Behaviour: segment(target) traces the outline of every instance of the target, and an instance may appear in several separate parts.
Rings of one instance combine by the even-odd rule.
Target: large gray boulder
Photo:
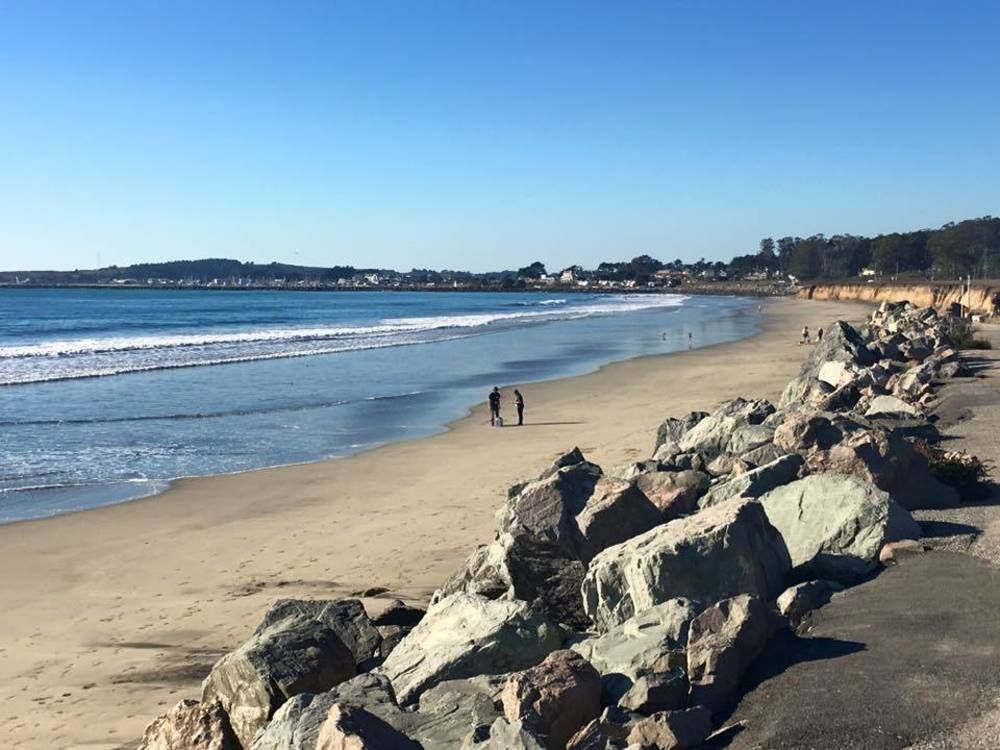
[[[146,729],[137,750],[241,750],[240,744],[232,729],[227,714],[219,703],[206,704],[191,700],[182,700],[166,714],[155,719]]]
[[[390,680],[399,703],[413,702],[425,690],[443,681],[485,674],[497,674],[526,668],[538,663],[550,652],[560,647],[562,639],[558,627],[542,614],[521,601],[492,601],[476,595],[461,593],[451,595],[432,605],[421,622],[389,655],[379,669]]]
[[[782,535],[793,565],[800,573],[813,577],[852,582],[877,566],[880,549],[886,542],[902,539],[920,538],[920,529],[908,513],[877,487],[854,476],[826,473],[810,476],[775,489],[759,499],[770,522]]]
[[[218,701],[228,713],[233,730],[244,747],[249,747],[257,731],[265,725],[277,709],[291,697],[304,692],[316,693],[324,691],[355,675],[356,667],[353,655],[329,623],[307,616],[292,614],[282,619],[272,620],[268,626],[258,630],[247,642],[218,661],[202,684],[202,702]]]
[[[872,418],[884,417],[895,418],[919,418],[923,416],[922,411],[918,408],[904,401],[893,396],[881,395],[874,398],[865,413],[865,417]]]
[[[452,594],[463,592],[476,594],[491,599],[506,597],[527,601],[553,621],[577,628],[587,627],[589,620],[584,612],[579,592],[585,570],[584,563],[567,553],[564,547],[555,542],[530,535],[519,529],[512,533],[505,533],[489,544],[479,548],[472,553],[464,568],[450,578],[434,596],[434,602]]]
[[[451,750],[471,744],[475,736],[488,737],[490,727],[501,714],[499,697],[505,682],[492,676],[442,682],[421,694],[418,710],[411,714],[404,714],[410,720],[406,727],[407,734],[420,743],[424,750]]]
[[[683,434],[678,442],[679,453],[697,452],[709,460],[729,451],[730,441],[738,428],[763,423],[767,417],[775,411],[775,407],[769,402],[763,399],[751,400],[737,398],[722,405]]]
[[[708,416],[708,412],[691,412],[679,419],[670,417],[664,420],[658,429],[653,452],[654,454],[665,444],[676,445],[686,432]]]
[[[692,703],[706,706],[714,712],[723,709],[739,687],[744,672],[763,649],[774,630],[775,623],[763,601],[756,596],[740,595],[717,603],[696,617],[690,627],[687,654]]]
[[[302,693],[290,699],[276,712],[268,725],[258,733],[252,745],[243,745],[248,750],[315,750],[320,730],[332,706],[339,703],[363,708],[398,729],[405,732],[408,727],[407,716],[396,704],[390,683],[384,676],[368,672],[348,680],[323,693]]]
[[[618,701],[618,705],[628,711],[646,716],[660,711],[681,709],[687,706],[688,701],[689,685],[685,670],[680,668],[676,668],[669,671],[644,675],[635,680]]]
[[[751,501],[732,501],[666,524],[604,551],[591,561],[582,588],[585,610],[603,632],[668,599],[684,597],[708,604],[741,593],[754,593],[768,600],[779,593],[791,563],[781,536],[768,521],[761,507]]]
[[[869,349],[868,342],[857,329],[842,320],[825,327],[823,339],[814,346],[803,368],[804,372],[817,373],[826,362],[842,362],[864,367],[874,364],[878,356]]]
[[[322,694],[301,694],[289,700],[277,713],[248,750],[314,750],[320,729],[331,707],[337,704],[359,707],[378,717],[403,734],[415,740],[426,750],[452,750],[459,747],[478,728],[484,735],[488,734],[489,727],[501,712],[495,707],[506,678],[481,677],[444,682],[422,693],[417,711],[405,711],[398,706],[388,678],[376,673],[368,673],[349,680]]]
[[[817,378],[814,374],[806,373],[798,376],[790,381],[783,390],[778,402],[779,409],[786,410],[793,410],[808,407],[829,394],[834,390],[831,386]]]
[[[729,453],[741,457],[763,446],[770,444],[773,439],[774,427],[766,424],[747,424],[736,428],[730,436],[726,448]]]
[[[363,669],[377,657],[381,643],[381,637],[360,600],[356,599],[324,600],[281,599],[272,604],[255,630],[255,634],[259,634],[281,621],[290,618],[304,617],[320,621],[334,631],[351,652],[357,665]]]
[[[754,499],[780,486],[795,480],[805,463],[804,459],[798,454],[789,454],[770,463],[716,484],[699,500],[699,507],[706,508],[734,498]]]
[[[573,645],[572,649],[588,660],[605,677],[623,683],[625,690],[641,676],[668,671],[683,654],[686,647],[689,623],[703,610],[699,602],[675,597],[643,611],[603,634],[587,638]]]
[[[483,743],[473,746],[478,750],[520,750],[545,750],[545,746],[541,742],[531,731],[527,729],[522,721],[509,722],[503,718],[498,718],[490,728],[489,738]]]
[[[832,391],[838,386],[850,385],[863,369],[875,363],[880,356],[869,348],[865,337],[853,327],[841,320],[825,328],[823,338],[811,351],[798,376],[787,385],[779,399],[779,409],[795,409],[808,406]],[[820,380],[820,373],[828,363],[839,363],[823,371],[825,380]]]
[[[602,477],[595,486],[593,493],[582,510],[575,519],[579,534],[578,546],[582,559],[586,561],[608,547],[617,544],[646,531],[661,523],[663,519],[660,511],[634,483],[619,479]]]
[[[584,461],[560,468],[550,475],[527,484],[503,506],[497,514],[497,533],[509,532],[516,534],[521,531],[561,546],[569,556],[577,556],[575,516],[582,511],[593,492],[601,473],[601,468]]]

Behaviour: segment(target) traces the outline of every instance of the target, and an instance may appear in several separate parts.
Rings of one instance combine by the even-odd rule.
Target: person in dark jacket
[[[519,426],[523,425],[524,399],[519,390],[515,389],[513,393],[518,420],[517,424]]]
[[[497,422],[500,418],[500,407],[501,399],[500,392],[498,387],[496,387],[489,393],[489,401],[491,421],[491,426],[496,426]]]

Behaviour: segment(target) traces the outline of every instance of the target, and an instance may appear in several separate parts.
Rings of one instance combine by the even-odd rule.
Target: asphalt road
[[[944,438],[943,447],[971,452],[994,464],[993,495],[984,501],[953,508],[915,512],[932,551],[906,559],[872,580],[836,595],[829,605],[813,613],[805,631],[776,638],[751,669],[744,694],[725,723],[730,728],[708,747],[735,750],[1000,750],[1000,486],[1000,328],[986,324],[978,333],[992,340],[994,350],[966,353],[976,377],[952,380],[940,390],[940,404],[935,410]]]
[[[951,551],[933,551],[907,558],[871,581],[837,595],[830,604],[815,613],[804,634],[777,637],[755,663],[748,680],[749,689],[725,724],[740,724],[715,746],[736,749],[890,750],[971,747],[1000,748],[1000,733],[969,738],[986,744],[952,744],[952,739],[967,725],[979,721],[996,706],[1000,690],[1000,571],[979,558]]]

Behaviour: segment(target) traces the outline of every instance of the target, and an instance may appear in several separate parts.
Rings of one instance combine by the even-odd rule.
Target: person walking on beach
[[[821,327],[817,329],[816,336],[817,343],[821,343],[823,338],[823,330]]]
[[[495,426],[500,419],[500,407],[501,399],[500,392],[498,387],[496,387],[489,393],[489,402],[491,421],[491,426]]]
[[[518,420],[517,425],[522,427],[523,423],[524,400],[522,395],[518,389],[513,390],[514,396],[515,406],[517,413]]]
[[[807,344],[811,343],[809,331],[808,326],[804,326],[801,335],[800,344],[804,343]]]

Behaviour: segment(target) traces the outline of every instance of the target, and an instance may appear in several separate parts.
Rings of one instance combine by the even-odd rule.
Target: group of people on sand
[[[501,395],[499,387],[494,387],[488,397],[490,412],[491,426],[503,426],[503,420],[501,416]],[[517,426],[523,426],[524,400],[523,396],[518,389],[513,389],[514,403],[517,415]]]
[[[802,330],[799,344],[808,344],[812,343],[808,326],[806,324]],[[823,338],[823,329],[819,327],[816,331],[816,342],[817,344],[821,342]]]

